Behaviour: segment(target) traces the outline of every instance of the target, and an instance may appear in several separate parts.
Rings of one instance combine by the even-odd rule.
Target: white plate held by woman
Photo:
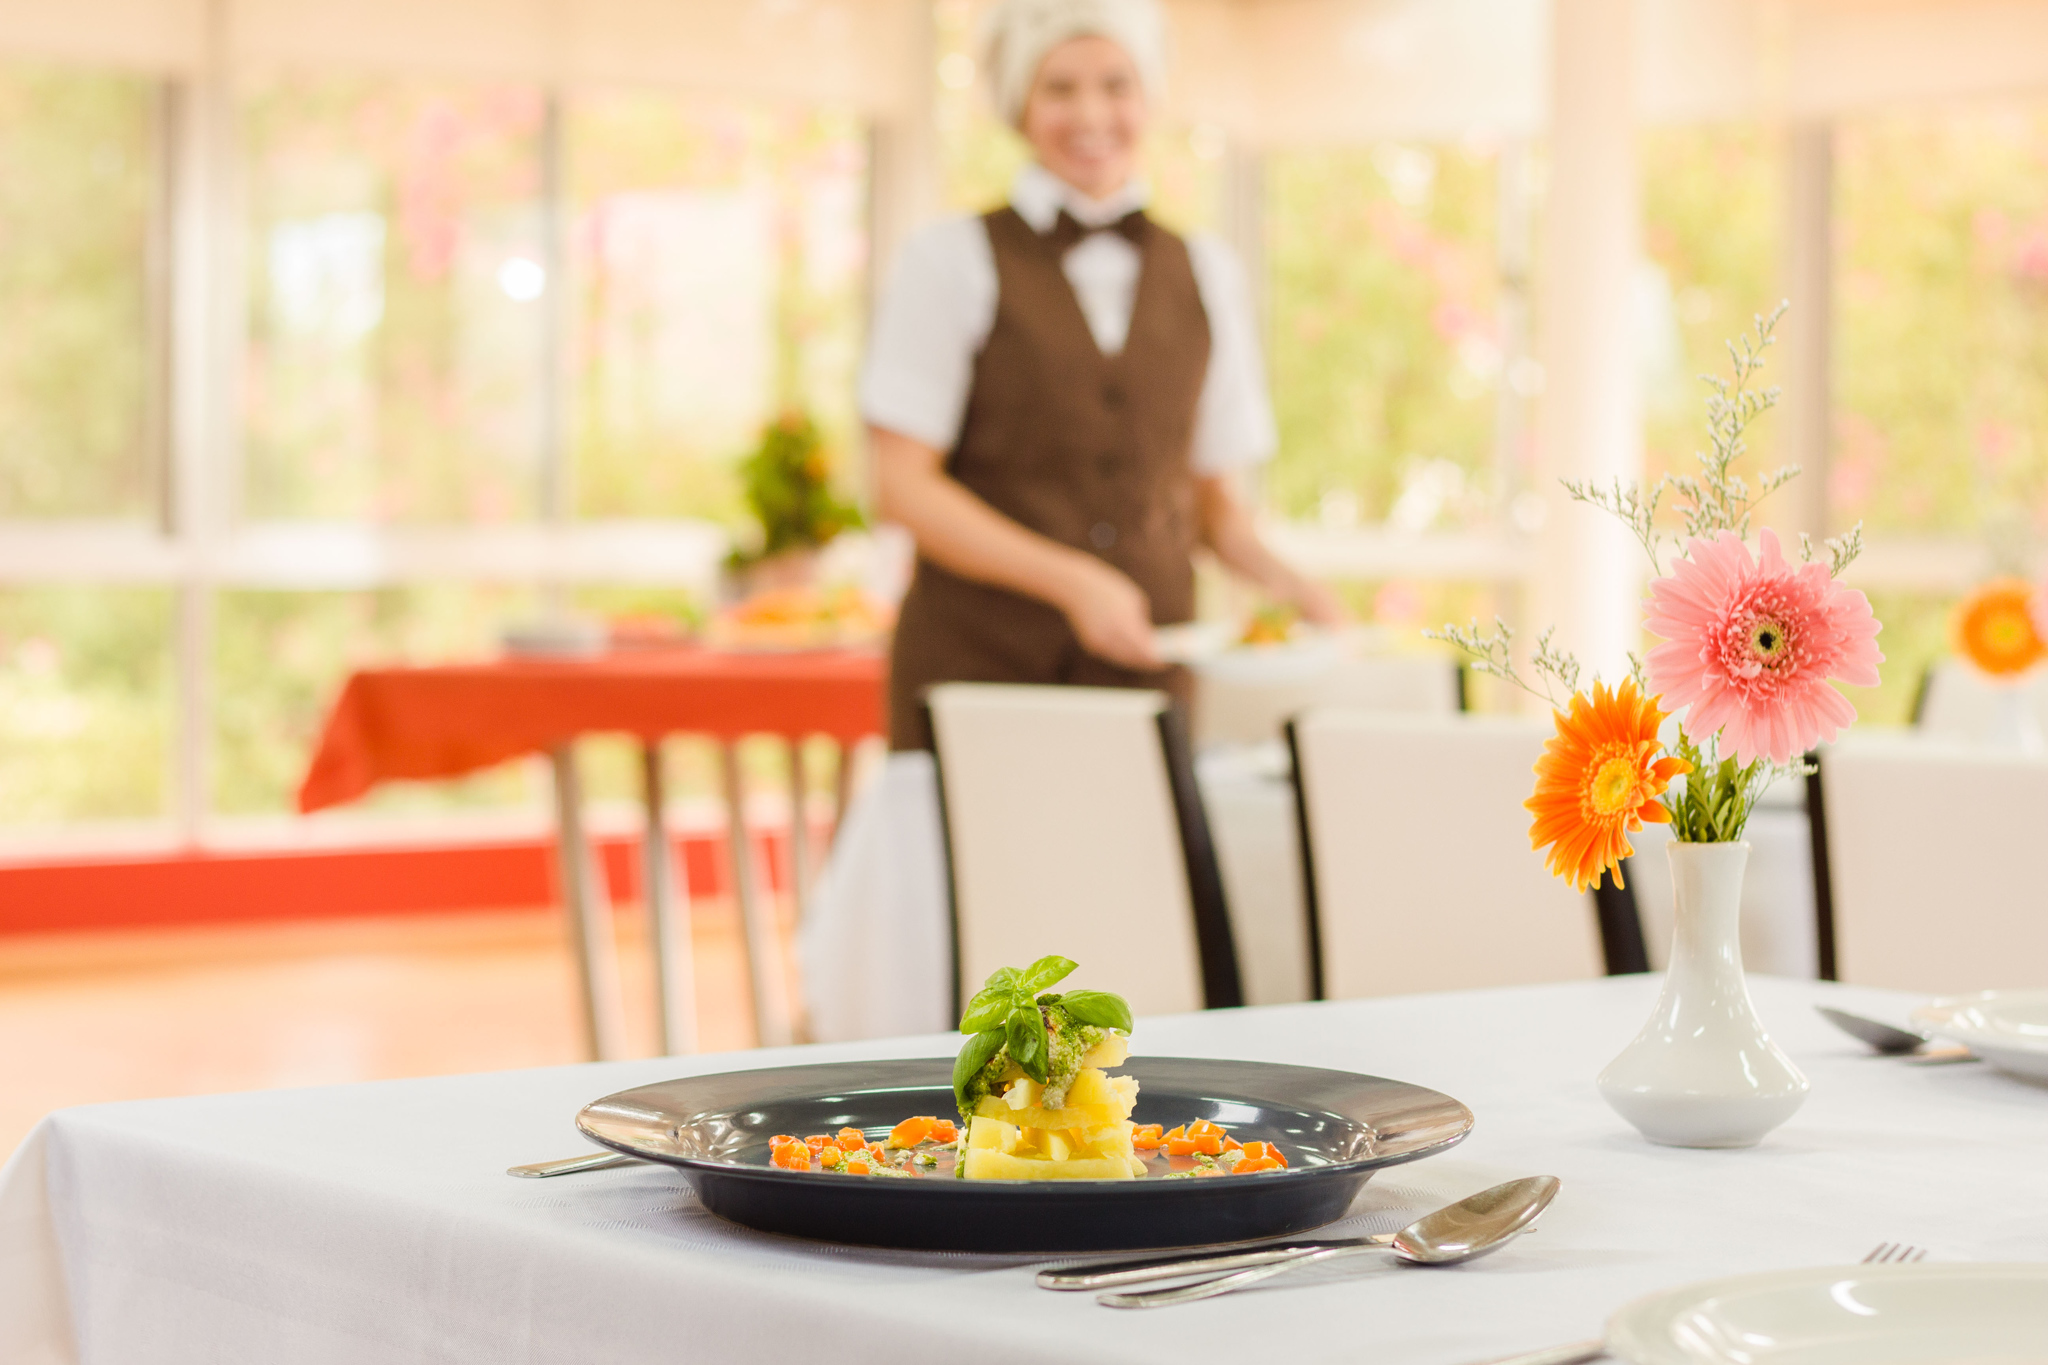
[[[1912,1011],[1912,1020],[1931,1032],[1964,1044],[1994,1067],[2033,1081],[2048,1082],[2048,990],[1987,991],[1967,996],[1938,1000]],[[2044,1347],[2041,1358],[2048,1359],[2048,1347]]]
[[[1607,1351],[1637,1365],[2037,1365],[2048,1358],[2048,1264],[1907,1264],[1818,1268],[1707,1281],[1640,1299],[1618,1311],[1608,1327]]]

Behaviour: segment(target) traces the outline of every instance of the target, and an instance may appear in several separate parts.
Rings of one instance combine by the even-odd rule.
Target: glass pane
[[[1695,454],[1705,448],[1705,400],[1709,392],[1698,376],[1730,372],[1725,342],[1750,329],[1757,314],[1769,314],[1783,296],[1780,274],[1784,164],[1783,138],[1775,130],[1736,126],[1654,129],[1641,139],[1645,265],[1638,299],[1642,312],[1645,415],[1645,465],[1648,476],[1696,471]],[[1784,447],[1780,420],[1768,416],[1751,428],[1744,466],[1751,476],[1779,467]],[[1777,333],[1782,338],[1826,323],[1809,300],[1795,300]],[[1773,352],[1762,382],[1785,384],[1787,356],[1782,345]],[[1767,503],[1763,523],[1772,523],[1774,510]]]
[[[157,472],[151,430],[152,385],[150,232],[157,182],[155,83],[143,78],[0,63],[0,331],[0,517],[150,517],[155,509]]]
[[[1863,519],[1872,529],[1911,531],[2023,530],[2048,525],[2048,106],[1874,118],[1841,125],[1837,152],[1838,247],[1835,442],[1830,465],[1831,519],[1840,527]]]
[[[579,514],[592,517],[690,516],[740,522],[737,466],[765,424],[790,407],[810,413],[843,471],[856,429],[853,395],[866,281],[866,146],[863,124],[848,113],[721,104],[650,92],[580,96],[570,108],[565,129],[573,200],[577,322],[572,461]]]
[[[166,813],[173,702],[170,593],[157,589],[36,587],[0,589],[0,774],[0,823],[32,823],[155,816]]]
[[[213,806],[223,813],[277,813],[291,810],[322,724],[345,679],[354,668],[484,657],[495,653],[500,628],[534,611],[534,594],[522,588],[435,585],[355,592],[223,592],[218,599],[214,679],[215,752]],[[358,808],[397,810],[440,810],[484,806],[514,806],[543,798],[524,765],[509,765],[456,782],[391,784],[372,793]]]
[[[1334,527],[1383,522],[1412,533],[1485,521],[1501,488],[1495,468],[1497,389],[1504,371],[1495,244],[1497,154],[1487,149],[1383,143],[1374,147],[1278,151],[1268,161],[1269,364],[1282,448],[1265,476],[1268,504],[1282,516],[1316,518]]]
[[[295,77],[255,85],[243,97],[248,215],[248,350],[246,366],[246,510],[252,517],[372,519],[395,522],[505,522],[535,514],[544,441],[544,241],[540,191],[545,102],[533,88]]]

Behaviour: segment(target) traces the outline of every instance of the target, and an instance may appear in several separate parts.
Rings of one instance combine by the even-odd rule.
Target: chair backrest
[[[2008,687],[2019,687],[2023,706],[2038,731],[2048,731],[2048,679],[2038,675],[2014,684],[1995,683],[1961,660],[1943,659],[1929,665],[1920,681],[1912,718],[1914,726],[1928,736],[1964,743],[1995,741],[2003,730],[2012,728],[2013,718],[2002,713]]]
[[[2020,986],[2048,986],[2048,894],[2044,894],[2038,840],[2048,817],[2048,759],[1977,749],[1919,737],[1862,734],[1826,748],[1820,756],[1816,883],[1825,976],[1830,943],[1836,980],[1937,994]]]
[[[1197,667],[1194,715],[1197,747],[1277,740],[1289,717],[1311,708],[1332,707],[1379,713],[1446,715],[1464,708],[1463,673],[1455,660],[1433,655],[1349,657],[1333,652],[1326,661],[1298,675],[1279,671],[1262,677],[1256,671]]]
[[[1550,876],[1529,845],[1526,800],[1549,723],[1505,717],[1403,717],[1321,709],[1299,717],[1289,726],[1300,804],[1311,938],[1320,998],[1332,999],[1575,979],[1601,975],[1604,949],[1591,899]]]
[[[1183,722],[1160,692],[953,682],[929,690],[954,904],[956,991],[964,999],[993,971],[1057,952],[1083,964],[1071,982],[1121,992],[1140,1015],[1241,1004],[1236,962],[1217,864],[1195,784]]]

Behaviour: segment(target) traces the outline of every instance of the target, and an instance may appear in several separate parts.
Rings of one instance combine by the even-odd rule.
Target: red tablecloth
[[[331,714],[298,795],[299,809],[307,812],[353,800],[383,780],[451,777],[560,745],[586,732],[614,731],[649,737],[684,731],[728,738],[750,733],[825,734],[847,742],[884,731],[885,660],[876,652],[732,653],[680,648],[608,655],[588,660],[511,659],[469,665],[365,670],[350,677]]]

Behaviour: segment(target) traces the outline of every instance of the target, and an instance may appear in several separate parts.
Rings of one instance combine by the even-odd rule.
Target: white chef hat
[[[1157,0],[1000,0],[985,16],[981,29],[982,69],[988,79],[997,112],[1013,126],[1019,126],[1030,87],[1045,56],[1057,45],[1075,37],[1094,35],[1114,40],[1129,53],[1148,94],[1156,100],[1164,90],[1167,41],[1165,16]]]

